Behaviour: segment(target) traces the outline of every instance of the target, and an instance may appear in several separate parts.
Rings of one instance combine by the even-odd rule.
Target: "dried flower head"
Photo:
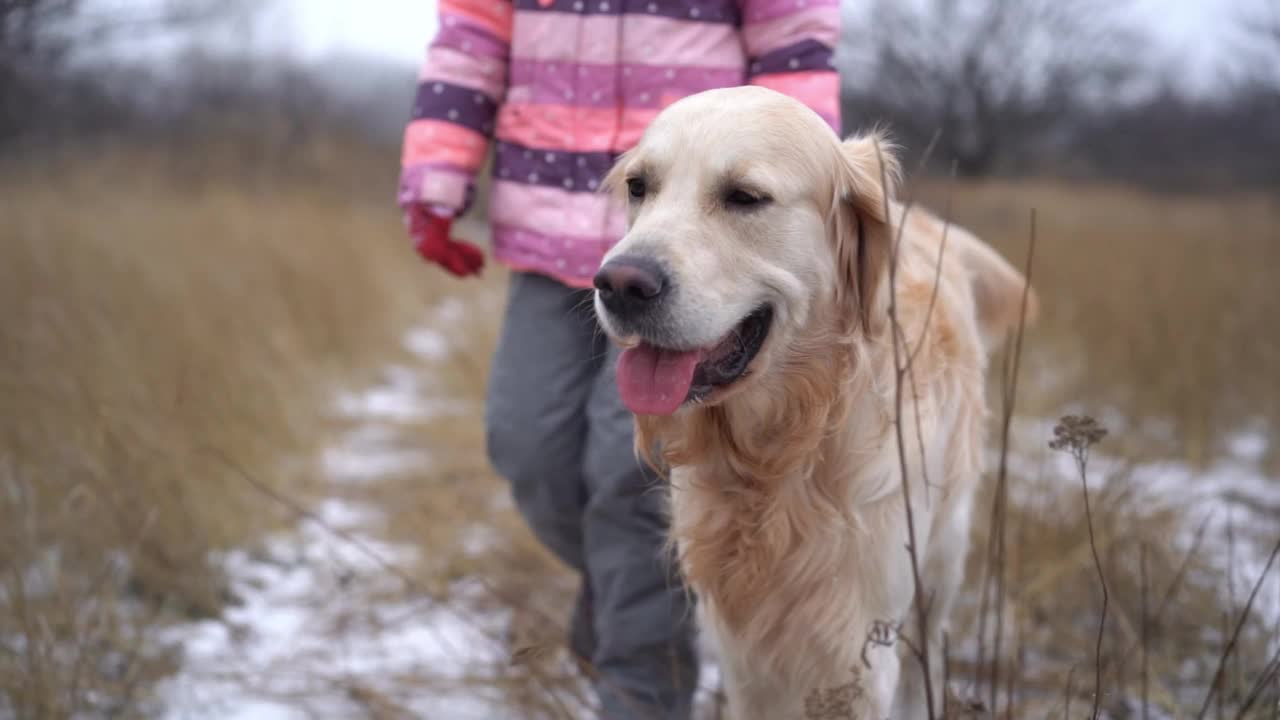
[[[1093,418],[1089,416],[1068,415],[1061,418],[1059,423],[1054,427],[1054,438],[1048,443],[1051,449],[1070,452],[1077,455],[1085,454],[1091,446],[1099,442],[1107,435],[1108,431]]]

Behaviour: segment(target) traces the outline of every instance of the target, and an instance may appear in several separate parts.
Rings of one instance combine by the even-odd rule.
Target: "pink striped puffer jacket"
[[[839,83],[832,59],[841,26],[838,0],[439,0],[440,28],[427,51],[411,119],[405,131],[398,201],[403,206],[419,202],[457,214],[469,205],[474,177],[486,157],[490,138],[496,138],[490,206],[494,258],[512,268],[543,273],[574,287],[588,287],[605,251],[624,234],[622,206],[597,191],[599,182],[620,153],[633,146],[658,111],[681,97],[708,89],[752,83],[784,92],[808,104],[839,131]]]

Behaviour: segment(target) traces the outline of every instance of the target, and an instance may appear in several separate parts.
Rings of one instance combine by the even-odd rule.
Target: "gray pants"
[[[607,720],[688,718],[697,678],[692,610],[663,548],[665,528],[664,497],[656,479],[634,456],[632,416],[619,399],[614,376],[616,353],[597,328],[589,296],[542,275],[512,272],[503,327],[494,359],[487,396],[486,427],[489,457],[496,470],[511,483],[517,506],[537,537],[566,564],[582,573],[587,617],[576,618],[591,639],[585,649],[598,676],[596,687]]]

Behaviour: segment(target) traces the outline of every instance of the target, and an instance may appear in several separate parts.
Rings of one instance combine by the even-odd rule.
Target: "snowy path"
[[[497,697],[487,697],[480,682],[459,691],[465,680],[490,678],[507,659],[499,642],[506,625],[506,617],[466,615],[452,603],[444,607],[424,598],[407,599],[402,568],[412,568],[421,548],[384,543],[371,532],[382,520],[378,507],[346,498],[352,485],[371,483],[430,461],[424,452],[396,447],[396,426],[465,411],[459,404],[442,400],[425,386],[420,370],[393,365],[385,370],[383,381],[361,393],[343,393],[336,399],[335,412],[352,426],[341,442],[326,451],[321,464],[333,495],[309,511],[313,514],[296,528],[268,538],[259,552],[232,552],[224,560],[240,603],[229,608],[223,618],[175,627],[168,635],[184,649],[183,669],[160,689],[167,719],[291,720],[295,718],[412,717],[458,720],[505,717]],[[407,335],[405,347],[424,364],[440,360],[449,353],[444,337],[429,328],[456,320],[460,306],[447,303],[438,308],[432,323]]]
[[[389,544],[377,538],[384,511],[350,492],[420,468],[433,460],[424,450],[404,447],[403,435],[412,425],[453,415],[475,417],[474,409],[428,384],[425,368],[448,359],[451,347],[444,334],[434,329],[457,326],[467,308],[459,301],[447,301],[438,306],[425,325],[410,332],[403,343],[417,366],[391,365],[384,370],[382,381],[360,392],[343,392],[335,400],[334,411],[349,429],[319,460],[330,496],[320,501],[297,527],[268,538],[257,552],[235,551],[223,559],[240,603],[229,607],[222,618],[172,627],[166,638],[183,649],[181,671],[159,689],[165,720],[297,720],[305,718],[397,717],[454,720],[520,718],[491,682],[510,667],[510,649],[503,640],[512,620],[508,612],[468,613],[460,608],[481,604],[463,601],[467,592],[482,593],[479,587],[456,582],[449,601],[443,604],[406,590],[405,574],[429,548]],[[703,674],[709,688],[717,681],[713,665]],[[580,706],[568,705],[567,712],[590,717]],[[709,709],[711,692],[703,692],[702,704]]]

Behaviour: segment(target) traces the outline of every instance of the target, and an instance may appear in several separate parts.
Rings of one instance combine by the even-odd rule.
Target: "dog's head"
[[[720,403],[760,379],[811,333],[872,331],[882,304],[888,255],[887,198],[898,171],[894,159],[874,135],[842,142],[814,111],[782,94],[754,86],[702,92],[671,105],[650,125],[639,144],[617,162],[605,184],[628,202],[628,233],[607,255],[595,280],[597,314],[606,333],[626,348],[618,366],[619,389],[626,404],[639,415],[668,415],[688,402]]]

